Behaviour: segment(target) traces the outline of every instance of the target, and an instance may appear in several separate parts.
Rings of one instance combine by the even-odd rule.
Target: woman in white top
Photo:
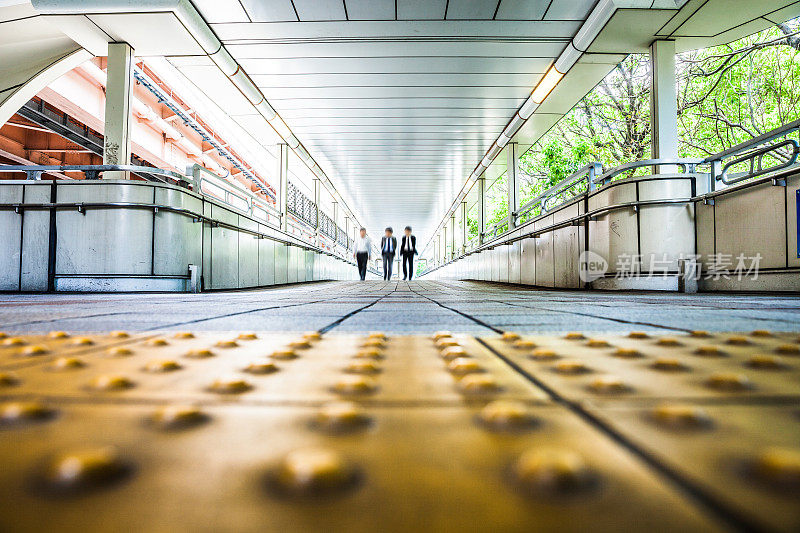
[[[360,236],[356,239],[355,244],[354,257],[356,258],[361,281],[365,280],[368,262],[371,257],[371,252],[372,244],[371,240],[367,235],[366,228],[362,227],[360,230]]]

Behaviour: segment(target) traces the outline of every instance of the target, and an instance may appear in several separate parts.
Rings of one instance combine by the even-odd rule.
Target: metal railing
[[[81,172],[90,180],[98,179],[105,172],[119,171],[130,172],[139,175],[145,174],[164,178],[178,184],[187,183],[187,177],[173,171],[152,167],[132,165],[0,165],[0,172],[25,172],[27,180],[42,180],[42,175],[48,173]],[[162,179],[157,181],[166,181]]]

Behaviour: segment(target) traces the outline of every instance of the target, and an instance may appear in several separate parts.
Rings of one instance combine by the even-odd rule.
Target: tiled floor
[[[524,287],[477,282],[416,281],[410,282],[323,282],[248,291],[198,294],[72,294],[0,295],[0,331],[17,332],[62,330],[81,331],[193,329],[211,331],[235,330],[278,331],[321,330],[334,333],[349,333],[379,330],[395,333],[429,333],[438,329],[480,334],[502,331],[537,332],[560,332],[572,330],[607,332],[642,330],[679,332],[700,329],[715,331],[744,331],[752,329],[797,330],[800,326],[800,295],[639,293],[542,290]]]

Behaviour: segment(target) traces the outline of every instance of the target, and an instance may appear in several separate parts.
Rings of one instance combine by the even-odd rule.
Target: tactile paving
[[[353,335],[167,332],[142,335],[91,335],[88,343],[68,343],[70,337],[26,336],[0,347],[0,497],[0,531],[127,529],[133,531],[533,531],[709,531],[754,528],[792,531],[800,527],[800,354],[797,334],[760,332],[679,336],[619,335],[493,336],[478,338],[441,332],[431,336]],[[42,344],[47,353],[23,354],[22,347]]]

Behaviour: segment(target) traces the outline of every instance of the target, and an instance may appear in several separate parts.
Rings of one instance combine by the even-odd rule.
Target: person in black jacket
[[[397,246],[397,239],[393,235],[393,231],[391,227],[386,227],[385,234],[381,241],[381,251],[383,260],[384,278],[385,280],[389,280],[392,275],[392,268]]]
[[[418,254],[416,247],[416,237],[412,233],[412,228],[409,226],[405,226],[404,235],[402,239],[400,251],[402,263],[403,275],[404,275],[403,280],[411,280],[413,276],[413,264],[414,256]]]

